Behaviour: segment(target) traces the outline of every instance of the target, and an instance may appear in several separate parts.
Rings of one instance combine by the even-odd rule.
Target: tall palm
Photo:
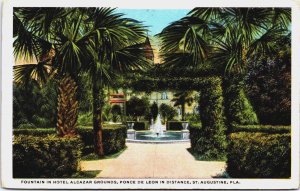
[[[93,122],[95,146],[95,152],[100,156],[104,156],[104,151],[102,141],[103,121],[102,113],[105,101],[105,95],[104,88],[113,85],[114,82],[123,75],[129,72],[133,72],[137,70],[143,70],[148,68],[149,63],[145,57],[145,52],[140,43],[145,39],[145,29],[138,21],[126,18],[123,17],[123,14],[114,13],[114,9],[98,9],[96,8],[88,10],[89,18],[85,21],[91,24],[93,33],[90,38],[94,42],[90,50],[93,56],[93,58],[83,69],[89,73],[90,79],[92,84],[93,104]]]
[[[86,55],[86,46],[78,40],[81,33],[79,33],[82,16],[82,11],[78,9],[58,8],[14,8],[14,51],[16,59],[22,57],[26,59],[35,60],[38,64],[23,64],[14,66],[14,79],[16,83],[25,83],[31,80],[35,80],[41,85],[46,82],[49,77],[56,77],[61,80],[58,99],[58,109],[57,130],[60,136],[74,135],[77,121],[77,113],[78,103],[76,99],[76,94],[77,86],[73,79],[76,75],[83,60]]]
[[[176,93],[175,92],[174,97],[171,101],[175,102],[174,103],[174,106],[181,106],[182,121],[186,120],[185,119],[185,105],[191,106],[194,100],[193,95],[193,91],[181,91]]]

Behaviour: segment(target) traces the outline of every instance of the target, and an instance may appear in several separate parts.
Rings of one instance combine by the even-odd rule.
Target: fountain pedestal
[[[134,140],[135,139],[136,131],[133,129],[128,129],[127,132],[127,139],[131,139]]]
[[[185,140],[189,139],[190,132],[188,131],[190,130],[183,130],[181,131],[182,135],[182,139]]]

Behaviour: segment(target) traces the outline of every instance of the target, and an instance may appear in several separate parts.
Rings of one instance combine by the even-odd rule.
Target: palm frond
[[[256,56],[261,55],[259,56],[271,54],[276,50],[277,46],[277,43],[283,36],[285,36],[286,31],[280,28],[272,28],[268,30],[258,38],[252,42],[250,46],[248,51],[247,56],[250,56],[256,54]]]
[[[25,84],[32,80],[34,80],[41,86],[46,83],[48,79],[52,69],[51,65],[48,64],[47,61],[43,61],[36,64],[31,64],[15,65],[14,68],[14,82],[18,84]]]

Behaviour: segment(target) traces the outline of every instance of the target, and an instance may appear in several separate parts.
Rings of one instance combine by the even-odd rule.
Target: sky
[[[116,12],[118,12],[126,14],[125,17],[131,18],[140,21],[142,21],[145,26],[148,26],[149,33],[147,33],[151,36],[153,36],[161,32],[163,28],[164,28],[172,22],[177,20],[185,16],[191,10],[181,9],[117,9]]]

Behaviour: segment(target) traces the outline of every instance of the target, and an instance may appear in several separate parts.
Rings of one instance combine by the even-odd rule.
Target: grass
[[[75,173],[70,177],[72,178],[95,178],[101,171],[99,170],[95,170],[97,171],[79,171]]]
[[[212,177],[214,178],[231,178],[227,172],[226,171],[222,172],[224,173],[218,174],[215,176]]]
[[[201,155],[192,151],[192,148],[188,148],[187,151],[193,156],[195,160],[202,161],[226,161],[227,159],[226,157],[220,158],[210,158],[204,157]]]
[[[89,161],[94,160],[109,159],[111,159],[119,157],[127,148],[126,146],[125,148],[116,153],[104,156],[105,157],[100,157],[96,154],[95,153],[91,153],[82,157],[81,160]]]

